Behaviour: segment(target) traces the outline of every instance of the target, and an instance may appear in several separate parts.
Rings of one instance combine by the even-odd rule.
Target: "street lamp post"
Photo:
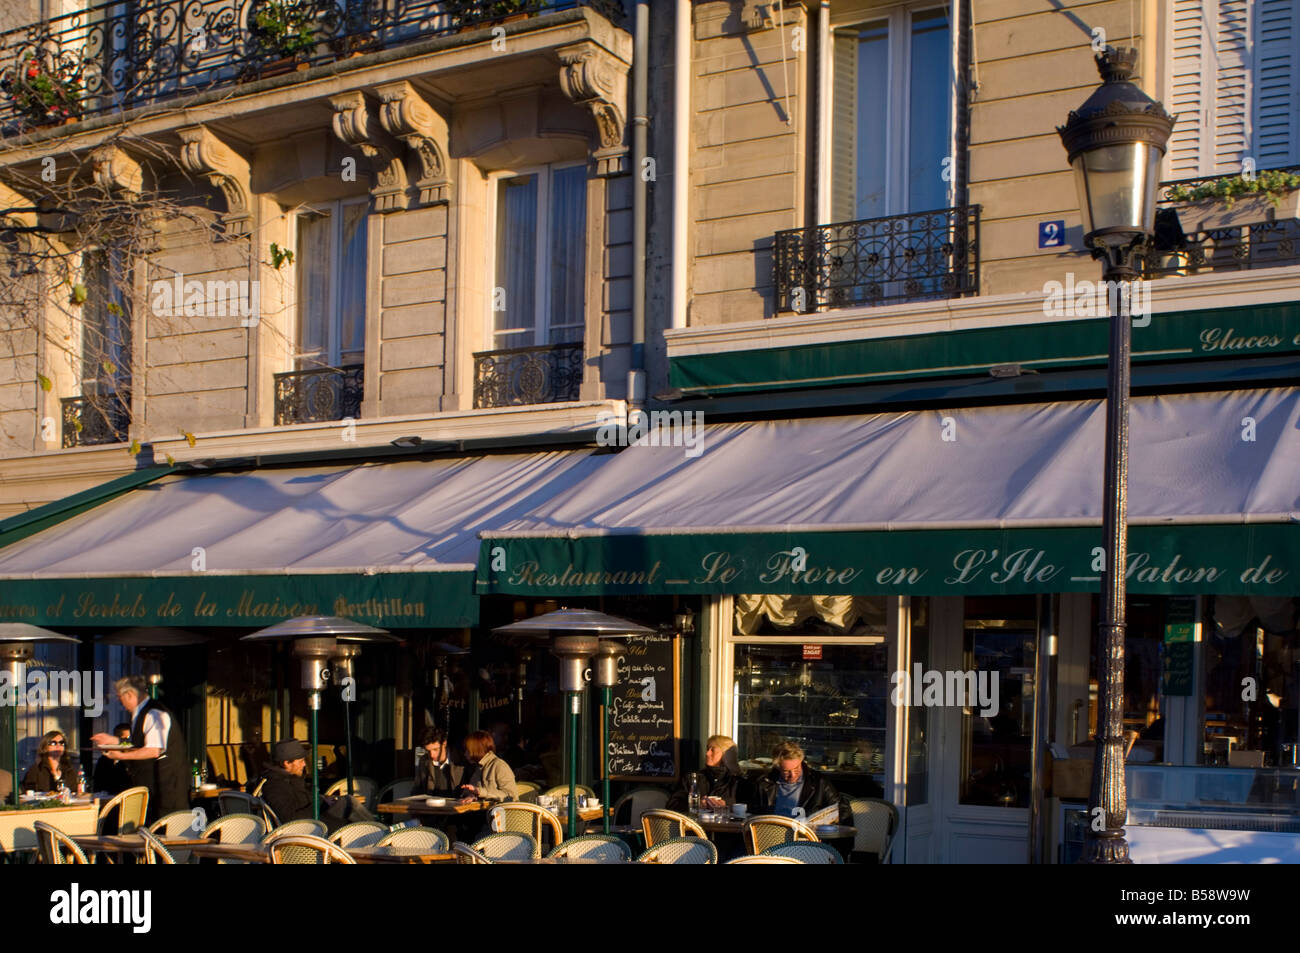
[[[1090,823],[1081,863],[1130,863],[1124,829],[1127,816],[1122,729],[1125,633],[1128,456],[1131,326],[1127,299],[1154,224],[1160,162],[1174,122],[1165,109],[1130,81],[1136,64],[1137,50],[1108,48],[1095,58],[1103,82],[1058,131],[1075,171],[1087,247],[1103,264],[1103,275],[1111,302],[1103,512],[1104,560],[1101,618],[1098,625],[1096,657],[1101,668],[1098,725],[1089,803]]]

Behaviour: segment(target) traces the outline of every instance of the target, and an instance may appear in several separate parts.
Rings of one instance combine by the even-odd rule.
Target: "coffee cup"
[[[743,804],[737,803],[732,806],[731,811],[733,815],[738,818],[744,818],[747,813],[747,806]]]

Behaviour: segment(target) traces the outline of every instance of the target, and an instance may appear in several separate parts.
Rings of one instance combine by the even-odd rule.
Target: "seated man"
[[[752,814],[774,814],[788,817],[795,816],[795,808],[802,808],[806,817],[830,805],[839,805],[840,823],[845,823],[850,815],[847,806],[833,786],[821,773],[807,764],[801,747],[793,742],[787,741],[778,746],[773,753],[774,764],[771,770],[755,782],[749,809]]]
[[[420,735],[419,743],[426,753],[415,778],[412,794],[424,794],[449,797],[458,797],[458,790],[464,779],[465,767],[449,761],[449,749],[445,732],[435,727],[426,727]]]
[[[739,798],[737,789],[743,779],[740,770],[735,742],[726,735],[713,735],[706,741],[705,768],[698,773],[698,787],[702,806],[716,808],[733,806]],[[689,781],[685,780],[671,795],[667,805],[668,809],[685,813],[689,806]]]
[[[280,823],[313,817],[311,797],[305,777],[308,753],[304,745],[295,739],[284,739],[273,746],[271,763],[264,776],[266,781],[259,795],[275,814]],[[346,796],[336,798],[322,799],[320,806],[320,819],[331,833],[345,823],[374,819],[365,809]]]

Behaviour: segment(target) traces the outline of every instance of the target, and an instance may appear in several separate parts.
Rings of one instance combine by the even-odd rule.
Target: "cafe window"
[[[1164,751],[1165,721],[1162,710],[1166,679],[1173,676],[1173,664],[1181,650],[1170,646],[1178,643],[1166,640],[1166,632],[1175,633],[1178,627],[1190,625],[1194,618],[1193,600],[1134,594],[1128,596],[1126,604],[1125,671],[1123,726],[1130,763],[1169,761]],[[1089,700],[1087,739],[1095,738],[1099,707],[1099,688],[1095,633],[1100,610],[1099,596],[1092,596],[1092,623],[1088,630],[1091,641]],[[1081,732],[1078,741],[1086,741]]]
[[[1300,599],[1290,597],[1218,596],[1207,597],[1202,649],[1205,674],[1204,706],[1201,711],[1200,764],[1242,767],[1292,767],[1297,765],[1297,740],[1300,735],[1300,692]]]
[[[848,791],[883,791],[887,768],[886,711],[890,692],[885,599],[881,597],[736,595],[731,653],[732,671],[732,722],[742,761],[750,768],[770,767],[773,748],[787,739],[800,744],[810,765],[831,775],[837,785]]]

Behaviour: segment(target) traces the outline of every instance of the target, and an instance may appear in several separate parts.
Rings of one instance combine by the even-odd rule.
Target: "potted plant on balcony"
[[[83,91],[78,69],[65,62],[51,63],[47,58],[28,53],[20,61],[18,65],[6,71],[0,79],[0,89],[9,97],[14,109],[30,125],[43,126],[75,121],[81,117],[81,98]]]
[[[1238,227],[1300,217],[1300,176],[1283,170],[1265,170],[1250,178],[1240,175],[1222,177],[1192,185],[1173,185],[1166,189],[1166,199],[1175,204],[1183,230],[1189,232]]]
[[[544,5],[543,0],[480,0],[476,2],[460,4],[458,10],[453,15],[460,32],[478,29],[525,18],[541,9]]]
[[[252,16],[252,32],[258,49],[265,57],[277,57],[262,65],[257,72],[260,77],[267,77],[289,72],[295,68],[300,70],[308,68],[307,57],[318,43],[317,30],[313,9],[301,0],[265,0],[254,8]]]

